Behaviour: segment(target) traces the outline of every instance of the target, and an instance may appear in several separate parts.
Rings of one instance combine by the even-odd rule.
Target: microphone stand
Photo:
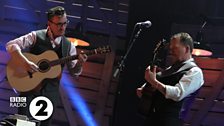
[[[142,28],[143,27],[139,27],[139,29],[137,33],[136,34],[135,36],[134,33],[134,32],[137,26],[138,26],[137,23],[134,27],[129,43],[131,43],[128,48],[124,56],[123,56],[121,61],[120,62],[113,75],[114,78],[116,78],[118,74],[122,71],[123,71],[123,70],[125,66],[125,61],[134,44],[136,40],[139,36],[140,32],[141,34]],[[110,126],[115,126],[117,122],[116,123],[116,118],[117,114],[116,116],[117,105],[118,99],[118,95],[120,95],[120,90],[118,86],[117,89],[115,96],[114,106],[113,111],[113,115],[112,119],[111,124]],[[134,34],[134,38],[133,36]],[[132,39],[133,37],[133,41]]]
[[[142,30],[142,27],[139,27],[139,29],[135,36],[134,35],[134,39],[133,36],[134,32],[136,28],[137,24],[134,26],[134,28],[132,32],[131,38],[129,42],[130,43],[131,43],[128,48],[125,54],[122,58],[121,62],[117,64],[119,65],[118,66],[113,75],[114,78],[116,78],[119,73],[122,72],[125,66],[125,61],[134,44],[135,42]],[[133,40],[131,39],[133,38]]]

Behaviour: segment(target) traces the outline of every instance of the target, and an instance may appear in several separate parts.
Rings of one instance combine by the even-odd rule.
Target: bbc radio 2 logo
[[[39,120],[41,121],[46,120],[51,117],[51,116],[53,113],[53,104],[47,97],[41,96],[39,96],[35,98],[30,102],[29,109],[31,115],[34,119]],[[27,105],[26,101],[26,97],[10,97],[10,107],[26,107]]]
[[[10,97],[10,107],[26,107],[27,105],[26,101],[26,97]]]

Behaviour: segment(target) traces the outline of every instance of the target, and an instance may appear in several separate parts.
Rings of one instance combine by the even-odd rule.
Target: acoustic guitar
[[[153,93],[157,90],[151,86],[152,85],[147,82],[144,85],[144,86],[142,90],[142,95],[140,99],[140,101],[138,107],[138,111],[141,115],[146,116],[150,113],[151,108],[152,104]],[[153,55],[153,59],[150,65],[151,66],[151,70],[153,70],[154,66],[157,64],[158,58],[157,60],[157,55],[162,48],[163,47],[165,46],[166,40],[162,39],[164,40],[158,42],[155,49],[154,48]]]
[[[23,53],[26,58],[38,65],[39,69],[39,71],[32,73],[26,71],[21,67],[17,64],[20,62],[15,59],[11,58],[7,64],[6,72],[9,83],[11,86],[13,88],[19,92],[28,92],[33,90],[37,87],[38,87],[42,80],[46,79],[47,78],[55,78],[59,76],[60,75],[62,71],[61,64],[63,64],[72,60],[78,59],[78,55],[69,56],[59,59],[57,55],[54,51],[49,50],[39,55],[36,55],[28,53]],[[99,54],[111,52],[111,50],[109,46],[103,46],[105,47],[101,47],[85,52],[84,52],[87,56],[95,54]]]

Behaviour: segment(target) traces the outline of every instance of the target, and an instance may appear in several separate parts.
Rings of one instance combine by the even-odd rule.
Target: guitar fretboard
[[[59,65],[60,64],[64,64],[68,62],[73,60],[78,59],[78,55],[72,55],[74,56],[70,56],[64,57],[60,59],[54,60],[49,63],[51,67],[52,66]],[[100,53],[105,53],[110,51],[105,51],[94,49],[89,51],[88,51],[83,54],[86,54],[87,56]],[[104,48],[102,49],[106,49],[108,48]]]

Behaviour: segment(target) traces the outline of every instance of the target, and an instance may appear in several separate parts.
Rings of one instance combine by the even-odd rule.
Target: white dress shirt
[[[194,67],[187,71],[175,86],[165,85],[166,91],[165,97],[168,99],[171,99],[175,101],[179,101],[181,100],[190,94],[194,92],[200,88],[204,83],[203,75],[202,70],[198,67]],[[185,61],[185,63],[193,61],[193,58],[189,59],[190,60]]]

